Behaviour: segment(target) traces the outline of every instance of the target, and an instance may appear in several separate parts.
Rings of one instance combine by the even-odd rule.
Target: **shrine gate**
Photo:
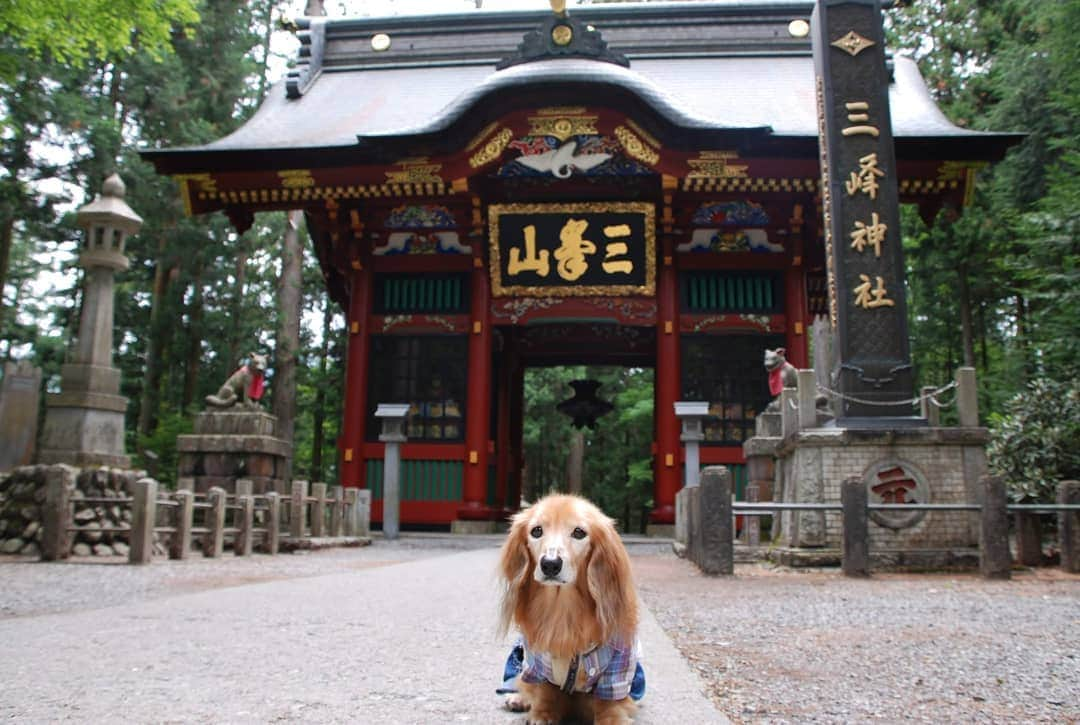
[[[365,19],[301,18],[297,65],[241,129],[205,147],[144,151],[160,173],[175,176],[190,214],[222,210],[242,232],[258,211],[302,209],[329,293],[347,315],[348,350],[340,454],[341,484],[374,488],[373,520],[380,521],[382,448],[374,412],[379,403],[406,402],[411,405],[403,456],[402,524],[497,521],[516,508],[521,492],[523,370],[530,365],[588,363],[655,368],[654,524],[672,524],[683,456],[675,400],[708,401],[701,463],[741,466],[743,443],[769,396],[761,358],[764,348],[785,347],[794,366],[808,367],[808,324],[828,311],[814,71],[809,30],[812,2],[741,2],[589,6],[560,15],[547,10]],[[894,174],[901,198],[930,220],[945,204],[959,209],[970,199],[976,170],[1003,155],[1009,139],[957,128],[937,109],[913,61],[897,56],[891,58],[889,94],[896,154]]]

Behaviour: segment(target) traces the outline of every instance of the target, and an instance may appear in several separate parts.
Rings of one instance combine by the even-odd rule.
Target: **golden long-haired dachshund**
[[[516,515],[501,553],[500,570],[503,587],[500,627],[503,636],[515,625],[522,634],[507,664],[506,706],[513,711],[528,711],[527,723],[555,723],[570,717],[598,723],[630,723],[636,710],[635,701],[644,693],[644,674],[638,661],[640,648],[637,641],[638,605],[629,559],[612,520],[586,499],[568,495],[551,495]]]

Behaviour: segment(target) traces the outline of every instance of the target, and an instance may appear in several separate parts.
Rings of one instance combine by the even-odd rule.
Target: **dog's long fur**
[[[617,636],[626,642],[634,642],[638,623],[638,605],[629,559],[612,521],[587,500],[575,496],[555,495],[544,498],[515,516],[501,555],[500,570],[504,584],[499,625],[504,636],[515,625],[521,630],[530,648],[557,658],[570,658],[596,644],[604,643]],[[607,701],[580,694],[569,696],[550,683],[532,684],[519,682],[521,698],[507,704],[514,709],[530,709],[529,723],[556,722],[572,716],[603,723],[629,723],[636,708],[632,700]],[[565,562],[566,582],[542,582],[538,552],[556,552]],[[576,527],[587,534],[581,541],[572,537]],[[529,535],[538,525],[544,534],[538,539]]]

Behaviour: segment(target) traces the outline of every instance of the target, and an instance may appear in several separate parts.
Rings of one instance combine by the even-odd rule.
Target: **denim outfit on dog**
[[[496,691],[501,694],[516,692],[515,680],[519,675],[524,682],[533,683],[549,682],[561,688],[566,692],[572,692],[578,670],[585,670],[586,682],[583,691],[603,700],[621,700],[628,696],[637,701],[643,697],[645,690],[645,676],[639,660],[640,654],[640,644],[636,639],[630,644],[619,638],[614,638],[601,646],[596,646],[572,659],[566,682],[558,682],[554,680],[553,664],[549,655],[530,650],[523,636],[516,641],[504,668],[503,685]]]

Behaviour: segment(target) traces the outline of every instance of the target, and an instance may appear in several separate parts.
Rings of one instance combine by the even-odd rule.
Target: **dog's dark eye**
[[[533,538],[540,538],[543,534],[543,530],[541,526],[536,526],[531,529],[530,534]]]
[[[576,527],[572,533],[572,538],[580,540],[586,538],[587,534],[582,528]]]

